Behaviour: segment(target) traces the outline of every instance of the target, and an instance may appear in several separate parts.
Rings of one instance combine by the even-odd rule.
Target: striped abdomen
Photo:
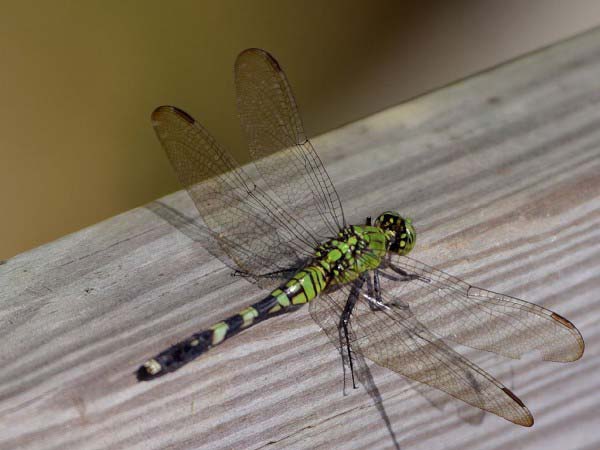
[[[329,276],[322,266],[316,264],[307,267],[295,274],[286,284],[275,290],[266,298],[246,308],[235,315],[215,324],[208,329],[195,334],[185,340],[174,345],[148,361],[138,369],[137,376],[140,381],[149,380],[176,370],[225,340],[243,330],[261,321],[278,314],[293,306],[304,304],[315,298],[327,285]]]

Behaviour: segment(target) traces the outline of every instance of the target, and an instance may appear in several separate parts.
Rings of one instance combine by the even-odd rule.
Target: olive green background
[[[186,110],[202,123],[243,162],[246,155],[236,116],[232,68],[236,55],[246,47],[262,47],[274,54],[286,71],[294,89],[309,136],[313,136],[527,52],[552,43],[600,24],[600,1],[531,0],[523,1],[237,1],[59,1],[13,2],[1,5],[0,30],[1,73],[0,78],[0,187],[2,207],[0,258],[8,257],[179,189],[176,180],[149,123],[150,112],[160,104],[174,104]]]

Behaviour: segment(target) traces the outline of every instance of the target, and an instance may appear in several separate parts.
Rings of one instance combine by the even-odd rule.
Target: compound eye
[[[410,221],[411,220],[404,220],[404,231],[400,235],[396,237],[396,241],[394,243],[394,250],[400,255],[405,255],[409,253],[413,248],[416,242],[416,233]]]
[[[400,216],[396,213],[391,211],[386,211],[378,216],[375,221],[375,225],[381,227],[385,229],[390,229],[394,227],[398,223],[402,220]]]

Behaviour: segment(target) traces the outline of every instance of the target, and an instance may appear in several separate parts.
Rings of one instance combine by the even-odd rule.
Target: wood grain
[[[537,420],[533,429],[521,428],[375,366],[371,367],[398,443],[403,449],[598,448],[600,402],[600,183],[600,28],[320,136],[313,141],[342,197],[347,217],[355,223],[384,209],[397,209],[412,218],[420,235],[414,257],[478,285],[548,307],[575,323],[586,339],[586,353],[579,362],[568,364],[541,362],[533,356],[514,361],[462,348],[462,352],[501,380],[525,402]],[[238,278],[205,251],[193,206],[185,193],[179,192],[13,258],[0,265],[0,314],[2,343],[0,377],[0,448],[104,449],[111,448],[346,448],[393,448],[394,444],[377,408],[362,388],[343,395],[341,366],[337,353],[304,309],[256,326],[181,370],[151,383],[137,383],[133,372],[148,356],[258,299],[262,293]]]

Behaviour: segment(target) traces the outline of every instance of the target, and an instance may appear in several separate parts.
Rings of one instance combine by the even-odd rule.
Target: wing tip
[[[155,126],[161,122],[164,115],[174,115],[192,125],[195,123],[195,119],[190,115],[186,112],[174,106],[167,105],[163,105],[158,107],[152,112],[151,117],[152,124]]]
[[[568,362],[575,361],[579,359],[583,356],[585,349],[585,343],[582,336],[580,332],[574,324],[567,319],[560,315],[552,311],[551,318],[557,322],[561,325],[570,330],[576,339],[579,351],[571,356],[567,359],[564,359],[564,362]]]
[[[521,409],[522,415],[520,415],[516,418],[510,418],[509,420],[514,423],[520,425],[527,427],[533,427],[534,421],[533,417],[528,409],[518,396],[517,396],[509,389],[503,386],[502,391],[516,403]]]
[[[269,53],[265,50],[257,47],[249,47],[241,52],[238,56],[239,57],[252,54],[257,54],[264,55]]]
[[[248,58],[258,57],[262,59],[272,66],[275,70],[279,72],[283,72],[283,71],[277,60],[270,53],[265,50],[260,48],[256,48],[252,47],[244,50],[240,53],[236,59],[235,65],[236,69],[245,63],[245,59]]]
[[[527,411],[529,413],[526,421],[524,422],[514,422],[517,423],[519,425],[526,427],[532,427],[534,424],[534,419],[532,415]]]

